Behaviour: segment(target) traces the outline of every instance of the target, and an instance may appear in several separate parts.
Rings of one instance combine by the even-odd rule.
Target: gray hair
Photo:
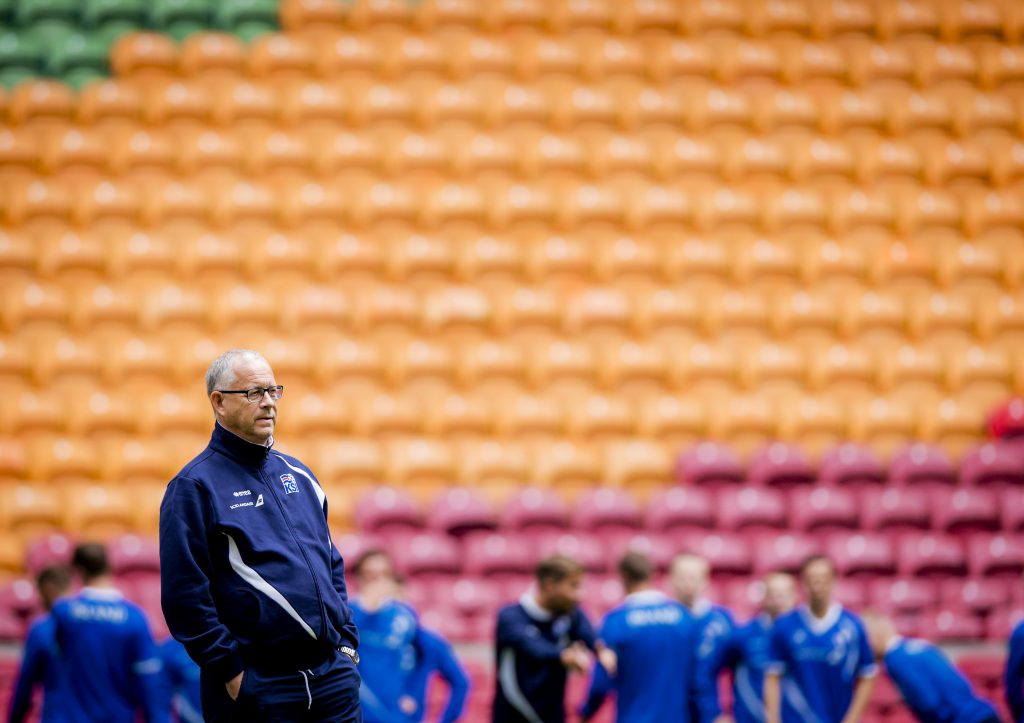
[[[227,350],[212,361],[205,374],[206,387],[208,396],[222,384],[226,382],[228,375],[233,375],[236,362],[244,360],[249,361],[261,361],[266,362],[265,358],[257,351],[249,349],[236,349]]]

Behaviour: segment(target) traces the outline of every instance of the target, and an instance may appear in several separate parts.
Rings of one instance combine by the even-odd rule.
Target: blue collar
[[[258,445],[243,439],[225,428],[217,422],[214,428],[209,446],[215,451],[231,458],[245,466],[256,467],[262,465],[271,450],[271,446]]]

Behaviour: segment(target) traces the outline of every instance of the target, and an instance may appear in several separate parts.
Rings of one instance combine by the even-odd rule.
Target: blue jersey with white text
[[[135,723],[138,713],[149,723],[168,721],[170,704],[162,677],[162,665],[142,609],[124,599],[117,590],[87,588],[75,596],[58,601],[52,611],[57,649],[66,671],[66,720],[70,723]]]
[[[762,614],[734,630],[719,647],[716,659],[711,668],[716,679],[719,671],[730,669],[733,674],[733,717],[736,723],[762,723],[765,719],[763,693],[765,673],[769,663],[769,647],[772,622],[768,615]],[[781,713],[782,723],[801,723],[801,719],[790,703],[787,697],[783,695]],[[718,703],[717,686],[714,686],[715,706],[710,721],[721,713]]]
[[[1024,620],[1016,626],[1011,635],[1008,647],[1008,654],[1004,678],[1006,699],[1015,723],[1024,723]]]
[[[22,660],[9,709],[9,722],[20,723],[27,718],[32,706],[33,691],[37,685],[42,685],[43,699],[40,723],[59,723],[64,720],[63,711],[63,695],[64,675],[56,649],[55,626],[51,615],[45,615],[34,621],[30,627],[25,643]]]
[[[725,607],[706,600],[700,600],[691,608],[697,624],[698,632],[697,665],[705,677],[712,668],[714,662],[719,656],[721,647],[736,626],[732,613]],[[698,705],[702,702],[708,702],[712,706],[717,698],[717,692],[702,699],[692,698],[689,704],[691,721],[703,720],[709,715],[709,711],[700,709]],[[717,678],[714,683],[716,692],[717,690]]]
[[[996,711],[990,704],[977,696],[966,679],[937,647],[923,640],[909,639],[898,639],[887,651],[883,660],[889,676],[918,720],[924,723],[978,723],[997,719]]]
[[[779,617],[773,627],[770,639],[768,672],[775,672],[781,675],[782,690],[802,720],[808,723],[841,723],[851,703],[855,686],[860,678],[875,676],[878,670],[861,619],[834,603],[824,618],[815,618],[805,605]]]
[[[165,682],[169,689],[173,711],[180,723],[202,723],[200,688],[200,668],[189,656],[183,645],[173,638],[169,638],[158,648],[163,665]]]
[[[419,629],[418,617],[412,608],[402,602],[390,600],[371,613],[356,600],[352,600],[350,606],[354,622],[360,634],[360,672],[362,679],[360,695],[365,723],[398,723],[408,721],[398,705],[407,687],[409,678],[416,664]]]
[[[596,644],[596,636],[587,616],[578,608],[567,614],[555,615],[541,608],[532,596],[524,594],[519,603],[506,606],[499,612],[496,629],[496,644],[495,648],[497,681],[492,708],[492,723],[562,723],[565,719],[564,703],[567,672],[560,659],[562,650],[578,640],[593,650]]]
[[[453,723],[461,718],[469,692],[470,681],[466,672],[456,657],[451,645],[437,633],[420,628],[415,665],[407,680],[405,694],[415,705],[407,715],[410,723],[419,723],[424,720],[426,710],[428,682],[433,674],[437,673],[449,686],[448,702],[439,719],[439,723]]]
[[[631,594],[605,617],[601,630],[601,640],[618,655],[617,671],[613,677],[599,664],[595,665],[587,700],[581,710],[581,715],[587,719],[596,714],[609,691],[616,693],[617,723],[685,723],[690,720],[689,713],[690,698],[695,694],[698,628],[696,621],[686,607],[658,591],[648,590]]]

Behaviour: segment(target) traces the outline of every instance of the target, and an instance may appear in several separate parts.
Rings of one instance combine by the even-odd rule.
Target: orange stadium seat
[[[889,38],[895,36],[920,34],[934,36],[939,34],[940,18],[938,7],[929,0],[905,0],[907,1],[879,6],[879,22],[878,26],[879,34],[884,38]]]
[[[63,527],[78,535],[106,540],[132,530],[134,518],[131,500],[121,490],[114,490],[98,485],[72,485],[64,490],[70,503],[63,506],[62,523]]]
[[[187,77],[203,75],[204,79],[223,74],[229,77],[237,77],[244,72],[246,48],[238,37],[230,33],[204,32],[192,35],[181,42],[177,66],[182,75]]]
[[[414,400],[407,397],[375,394],[369,397],[359,397],[353,400],[349,414],[352,431],[359,436],[378,438],[383,435],[394,434],[416,434],[421,432],[423,407]]]
[[[428,398],[425,402],[425,412],[422,416],[423,424],[427,434],[447,438],[458,435],[468,435],[473,436],[486,435],[492,431],[494,413],[492,399],[479,396],[464,396],[445,393],[436,399]]]
[[[179,58],[179,47],[168,35],[153,33],[134,33],[126,35],[117,40],[111,49],[111,68],[118,77],[138,79],[169,79],[176,74]]]
[[[518,441],[497,441],[489,439],[463,444],[457,454],[457,479],[460,483],[494,489],[504,487],[521,488],[529,478],[527,466],[527,452]]]
[[[445,384],[453,377],[453,354],[449,347],[423,339],[416,339],[403,343],[398,343],[389,349],[385,359],[385,367],[387,378],[393,385],[406,385],[416,382],[422,383],[439,381]]]
[[[141,117],[143,98],[139,90],[125,81],[113,80],[105,80],[89,84],[80,91],[75,109],[75,120],[88,124],[104,124],[116,121],[126,124],[137,122]]]
[[[522,349],[510,344],[503,344],[489,339],[479,342],[462,344],[458,349],[456,374],[462,387],[479,387],[491,381],[505,380],[514,383],[523,379],[525,375],[525,356]]]
[[[520,394],[514,394],[502,398],[502,403],[495,405],[495,427],[499,435],[511,439],[530,436],[556,437],[565,433],[567,429],[567,415],[558,400],[547,396]]]
[[[59,492],[51,487],[31,484],[20,483],[0,485],[0,499],[4,500],[0,507],[0,513],[4,521],[4,528],[20,536],[23,542],[61,527],[62,520],[61,515],[62,508]]]
[[[271,122],[276,120],[282,110],[275,89],[270,85],[244,80],[214,84],[209,109],[210,119],[220,127],[248,121]]]
[[[246,54],[247,70],[251,77],[278,80],[291,76],[296,77],[308,76],[311,72],[314,61],[313,49],[303,38],[284,34],[270,34],[253,41]]]
[[[55,121],[62,122],[72,117],[75,103],[70,85],[51,80],[37,79],[21,83],[11,91],[7,103],[7,119],[15,125],[32,122],[42,125]]]

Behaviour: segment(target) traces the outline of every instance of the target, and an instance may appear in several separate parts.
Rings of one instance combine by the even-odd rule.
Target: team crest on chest
[[[283,485],[285,494],[290,494],[297,493],[299,489],[295,478],[292,474],[288,473],[280,475],[280,479]]]

